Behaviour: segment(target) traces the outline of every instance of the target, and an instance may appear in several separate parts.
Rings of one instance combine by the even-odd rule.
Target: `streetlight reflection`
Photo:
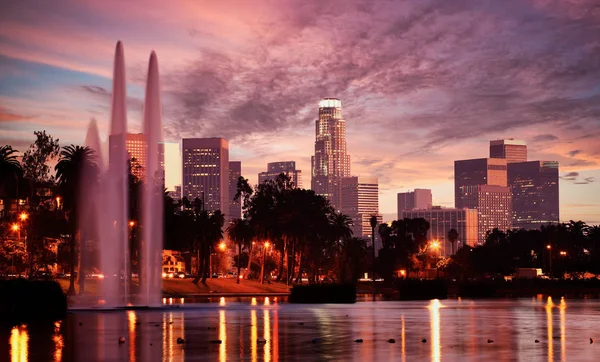
[[[251,310],[251,335],[250,339],[251,347],[251,360],[252,362],[256,362],[257,360],[257,340],[258,336],[257,327],[257,314],[255,309]],[[256,303],[256,299],[254,297],[253,299],[254,303]]]
[[[64,346],[64,339],[60,331],[61,323],[63,322],[59,321],[58,321],[54,323],[54,331],[52,339],[54,343],[55,348],[54,353],[54,361],[57,362],[61,362],[62,360],[62,350]]]
[[[430,324],[432,345],[431,358],[432,362],[441,362],[441,355],[440,332],[440,317],[439,308],[443,307],[438,299],[435,299],[430,302],[429,308],[430,312]]]
[[[15,327],[11,330],[10,344],[11,356],[11,362],[28,362],[28,342],[29,338],[26,324],[21,326]]]
[[[128,310],[127,313],[128,324],[129,336],[129,362],[136,362],[135,346],[136,326],[136,315],[134,310]]]
[[[402,361],[405,362],[406,360],[406,346],[405,327],[405,322],[404,317],[402,314],[401,321],[401,351]]]
[[[561,299],[559,306],[560,320],[560,330],[561,350],[561,361],[566,361],[566,308],[567,306],[563,296]]]
[[[226,343],[227,340],[226,335],[226,314],[225,310],[220,310],[219,313],[219,338],[222,342],[219,347],[219,361],[222,362],[226,362],[227,360]]]
[[[219,306],[225,306],[226,304],[225,299],[224,297],[220,297]]]
[[[551,297],[549,296],[547,300],[546,307],[545,306],[547,318],[548,350],[548,361],[551,362],[554,360],[553,355],[553,327],[552,322],[553,324],[552,315],[552,309],[554,305]]]

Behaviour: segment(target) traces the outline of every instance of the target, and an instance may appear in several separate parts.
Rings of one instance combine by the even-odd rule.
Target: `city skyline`
[[[589,197],[598,193],[600,174],[600,147],[596,141],[599,126],[598,91],[593,80],[600,76],[600,68],[584,60],[598,57],[598,48],[589,47],[600,26],[595,12],[586,11],[591,4],[547,4],[512,1],[508,7],[464,1],[459,4],[399,4],[352,2],[345,6],[304,4],[281,8],[264,5],[232,7],[225,2],[212,8],[182,1],[179,6],[158,8],[166,17],[156,20],[149,9],[132,4],[29,4],[9,3],[0,18],[4,23],[0,45],[0,80],[0,143],[13,145],[22,152],[33,140],[33,130],[45,129],[64,144],[82,144],[89,118],[96,118],[103,135],[107,129],[112,53],[115,41],[121,38],[126,46],[130,132],[140,132],[145,60],[152,47],[166,56],[160,65],[166,142],[177,142],[186,137],[226,137],[231,143],[231,158],[244,162],[242,174],[253,182],[266,163],[277,160],[295,159],[298,169],[309,170],[314,143],[315,106],[322,97],[340,98],[344,103],[348,149],[353,158],[352,174],[379,177],[381,211],[387,221],[395,218],[397,193],[416,188],[432,188],[435,205],[453,207],[452,160],[487,157],[487,144],[491,140],[514,138],[527,142],[530,160],[556,160],[560,163],[561,220],[579,219],[596,224],[600,222],[600,201]],[[228,6],[238,17],[217,16]],[[148,31],[144,25],[152,18],[157,30]],[[471,28],[461,25],[465,19],[476,19]],[[120,16],[129,10],[137,12],[134,18]],[[67,8],[82,16],[69,18]],[[305,170],[304,185],[310,184],[310,175]],[[516,43],[509,40],[518,35],[525,41]],[[487,38],[483,51],[477,48]]]

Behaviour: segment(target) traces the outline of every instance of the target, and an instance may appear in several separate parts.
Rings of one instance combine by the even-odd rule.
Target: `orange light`
[[[28,214],[26,212],[22,212],[19,216],[19,219],[22,221],[24,221],[28,219]]]
[[[403,276],[407,275],[406,274],[406,270],[402,269],[401,271],[400,269],[400,274]]]
[[[265,248],[267,248],[267,249],[271,246],[269,242],[267,240],[264,244]]]
[[[20,227],[18,224],[14,223],[13,225],[12,223],[11,229],[14,231],[19,231]]]
[[[551,245],[547,245],[546,247],[547,249],[551,249]]]
[[[226,250],[226,246],[225,242],[220,242],[218,246],[219,250],[224,251]]]
[[[567,252],[565,251],[560,251],[560,255],[562,256],[566,256],[567,254]]]
[[[436,240],[433,240],[431,243],[431,247],[434,249],[438,249],[440,247],[440,243]]]
[[[131,220],[133,221],[129,221],[129,225],[130,227],[134,227],[135,225],[135,221]]]

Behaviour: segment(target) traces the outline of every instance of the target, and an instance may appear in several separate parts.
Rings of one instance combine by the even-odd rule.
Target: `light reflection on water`
[[[0,361],[98,361],[103,360],[154,361],[215,360],[224,361],[241,359],[255,361],[356,360],[365,361],[374,360],[489,361],[519,360],[534,361],[597,361],[595,345],[589,345],[589,338],[594,337],[600,318],[599,302],[592,300],[568,300],[560,299],[530,300],[462,301],[452,300],[421,302],[373,302],[350,305],[299,305],[270,303],[262,299],[243,303],[233,302],[197,305],[189,304],[171,310],[139,311],[119,311],[103,313],[73,313],[66,322],[58,322],[43,330],[24,325],[12,328],[9,334],[2,334],[10,347],[8,359],[0,355]],[[125,344],[118,344],[119,335],[127,337]],[[400,341],[399,345],[385,342],[392,338]],[[178,344],[177,338],[184,338],[188,343]],[[364,338],[364,343],[353,343],[356,338]],[[221,340],[221,344],[208,343],[216,339]],[[319,337],[317,344],[311,341]],[[536,338],[542,343],[533,343]],[[487,343],[488,338],[495,342]]]

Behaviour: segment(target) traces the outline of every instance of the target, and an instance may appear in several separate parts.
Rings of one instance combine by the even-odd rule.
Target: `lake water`
[[[149,311],[73,312],[65,321],[46,326],[23,326],[1,331],[0,361],[238,361],[528,361],[600,361],[600,300],[553,299],[539,296],[531,299],[501,300],[452,300],[413,302],[382,301],[357,303],[352,305],[297,305],[262,299],[180,304],[181,300],[167,300],[165,309]],[[187,344],[177,344],[177,337],[187,339]],[[125,343],[119,344],[119,337],[125,337]],[[590,344],[590,338],[598,339],[596,343]],[[221,344],[209,342],[219,339]]]

